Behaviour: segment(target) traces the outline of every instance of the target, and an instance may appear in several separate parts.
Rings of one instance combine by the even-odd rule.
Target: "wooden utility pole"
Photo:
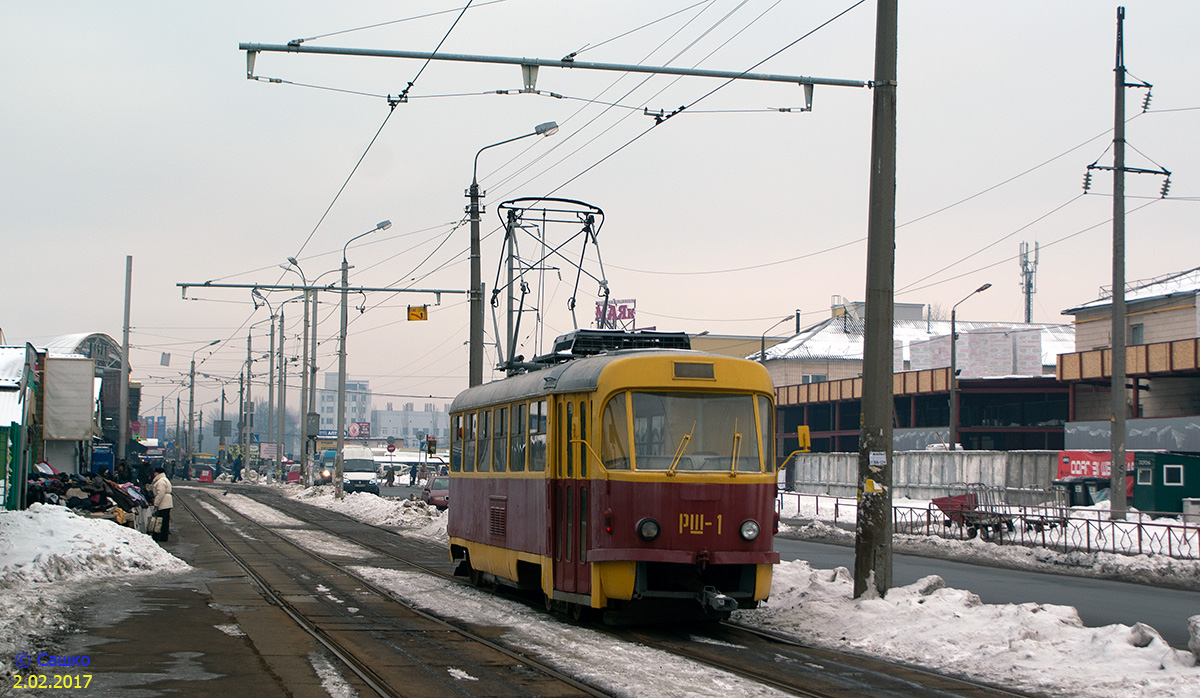
[[[879,595],[885,595],[892,583],[892,537],[891,504],[893,416],[893,322],[896,162],[897,0],[878,0],[877,16],[869,208],[862,404],[858,467],[858,508],[855,546],[854,597],[861,597],[871,585]]]

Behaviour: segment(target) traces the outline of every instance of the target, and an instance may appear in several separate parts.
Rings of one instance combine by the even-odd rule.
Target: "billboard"
[[[618,329],[633,330],[636,325],[636,299],[626,299],[624,300],[607,300],[607,308],[604,300],[596,301],[595,314],[595,324],[598,329]]]

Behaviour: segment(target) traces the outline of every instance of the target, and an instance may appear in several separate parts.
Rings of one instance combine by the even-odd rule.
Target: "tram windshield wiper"
[[[733,441],[731,450],[732,452],[730,476],[735,478],[736,476],[742,438],[742,434],[737,431],[737,421],[735,418]]]
[[[683,436],[677,448],[672,461],[667,472],[668,476],[674,476],[676,468],[686,448],[692,437],[696,424],[695,420],[690,432]]]

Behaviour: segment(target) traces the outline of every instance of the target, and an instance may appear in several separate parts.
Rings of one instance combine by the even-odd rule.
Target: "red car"
[[[443,509],[448,508],[449,486],[449,476],[432,476],[427,482],[422,491],[421,499],[427,504]]]

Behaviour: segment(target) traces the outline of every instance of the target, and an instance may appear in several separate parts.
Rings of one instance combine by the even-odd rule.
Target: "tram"
[[[578,617],[601,608],[608,623],[655,617],[726,617],[737,608],[752,608],[767,598],[778,553],[772,550],[777,525],[772,383],[764,367],[751,361],[690,351],[687,334],[580,330],[556,340],[554,352],[523,366],[526,372],[465,390],[451,404],[449,547],[457,572],[480,584],[498,584],[542,593],[546,605]]]

